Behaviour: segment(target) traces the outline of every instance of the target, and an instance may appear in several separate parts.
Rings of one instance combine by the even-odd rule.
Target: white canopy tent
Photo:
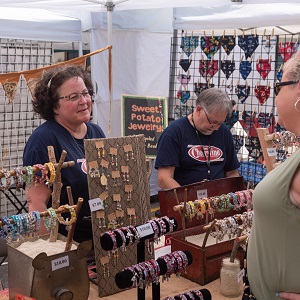
[[[173,34],[173,29],[193,31],[200,30],[214,30],[216,34],[224,30],[257,28],[266,29],[276,28],[275,34],[292,32],[296,33],[300,32],[300,0],[291,0],[283,2],[282,0],[265,0],[263,4],[260,0],[243,0],[241,4],[230,0],[216,0],[212,3],[205,0],[132,0],[124,1],[114,6],[113,12],[107,13],[107,7],[99,0],[49,0],[45,1],[37,0],[0,0],[0,12],[4,7],[35,9],[42,9],[77,18],[81,20],[82,30],[89,30],[91,34],[91,52],[106,46],[110,40],[113,47],[113,118],[111,133],[107,134],[109,113],[110,109],[107,76],[107,54],[92,56],[93,76],[97,84],[97,96],[95,100],[94,115],[94,120],[102,126],[107,135],[120,136],[120,99],[122,94],[133,94],[149,96],[169,96],[169,81],[171,38]],[[112,37],[108,35],[107,27],[112,28]],[[43,29],[45,37],[47,33],[47,28]],[[59,26],[60,30],[67,27]],[[2,30],[7,27],[0,26]]]

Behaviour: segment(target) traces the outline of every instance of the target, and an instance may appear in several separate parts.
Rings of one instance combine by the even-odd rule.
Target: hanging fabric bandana
[[[176,119],[181,117],[186,116],[192,113],[193,112],[193,108],[190,106],[186,105],[182,106],[180,105],[176,105],[174,109],[174,114]]]
[[[181,38],[181,46],[180,46],[185,54],[189,57],[198,46],[199,44],[199,37],[197,36],[186,36]]]
[[[276,78],[279,79],[277,80],[281,82],[283,74],[283,70],[281,69],[280,68],[276,74]]]
[[[196,95],[198,97],[202,91],[206,90],[206,89],[214,87],[214,84],[202,83],[194,83],[194,92]]]
[[[262,44],[264,48],[267,53],[270,53],[270,51],[273,47],[274,46],[276,45],[276,37],[272,35],[266,35],[268,36],[263,36],[262,39]]]
[[[226,76],[227,80],[228,79],[235,69],[235,62],[231,60],[224,60],[222,61],[221,62],[221,69]]]
[[[247,110],[244,110],[242,113],[242,120],[240,120],[240,123],[245,131],[247,131],[248,135],[253,136],[257,136],[257,132],[256,129],[258,126],[256,115],[256,112]]]
[[[259,139],[258,137],[254,137],[248,136],[245,140],[245,146],[246,148],[249,152],[249,156],[251,156],[253,158],[257,159],[263,155],[262,152],[260,145]]]
[[[192,60],[193,59],[180,59],[179,64],[185,72],[187,72],[191,64]]]
[[[224,123],[230,130],[238,120],[239,118],[239,111],[233,111],[230,117],[227,117]]]
[[[184,104],[185,104],[190,97],[190,91],[182,90],[181,91],[181,87],[177,92],[177,98],[180,99],[181,103]]]
[[[191,75],[179,74],[177,77],[178,81],[180,82],[183,87],[185,87],[189,82],[191,78]]]
[[[250,86],[248,85],[237,85],[235,89],[235,92],[238,97],[238,99],[242,102],[240,103],[244,103],[248,97],[250,93]]]
[[[228,56],[234,48],[236,44],[235,37],[234,35],[228,35],[226,36],[222,36],[221,39],[221,45],[227,54]]]
[[[270,95],[270,86],[268,86],[256,85],[254,89],[255,96],[256,96],[262,106],[265,102],[266,102]]]
[[[246,59],[250,57],[254,52],[258,46],[259,45],[258,36],[256,35],[249,35],[241,36],[242,35],[238,36],[238,44],[243,51],[244,51]]]
[[[259,123],[260,127],[267,128],[271,125],[273,117],[273,114],[271,113],[272,114],[261,112],[258,115],[257,119],[258,121],[258,125]]]
[[[261,76],[264,81],[266,79],[268,75],[271,70],[271,64],[269,59],[260,59],[257,61],[256,68],[257,70]]]
[[[285,62],[293,55],[295,47],[295,43],[293,42],[286,42],[284,43],[279,43],[279,52],[282,57],[284,59],[284,63]]]
[[[240,69],[239,67],[240,73],[241,75],[244,80],[246,80],[252,70],[251,61],[241,61],[240,64]]]
[[[208,59],[211,59],[214,55],[220,48],[220,37],[203,37],[202,35],[201,40],[201,48],[206,55]]]
[[[217,72],[218,70],[218,60],[200,60],[199,63],[199,72],[208,82],[208,79],[212,78]]]
[[[231,136],[233,137],[233,141],[235,152],[238,153],[240,149],[243,145],[244,141],[244,137],[242,135],[242,137],[238,135],[234,134]]]

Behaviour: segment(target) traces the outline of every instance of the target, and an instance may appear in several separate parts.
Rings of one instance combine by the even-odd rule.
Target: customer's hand
[[[293,300],[300,300],[300,294],[292,293],[280,292],[279,294],[278,292],[278,296],[280,299]]]

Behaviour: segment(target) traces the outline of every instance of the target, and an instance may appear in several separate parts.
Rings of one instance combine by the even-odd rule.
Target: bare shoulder
[[[300,163],[295,173],[291,183],[290,191],[292,196],[292,200],[296,206],[300,208]]]

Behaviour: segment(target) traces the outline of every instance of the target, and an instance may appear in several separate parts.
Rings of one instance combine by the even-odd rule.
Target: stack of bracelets
[[[237,235],[238,231],[238,229],[240,226],[246,235],[250,230],[252,226],[253,217],[254,213],[252,209],[252,211],[248,211],[241,214],[237,214],[233,216],[222,218],[224,219],[218,220],[220,219],[215,219],[213,223],[210,223],[210,225],[214,224],[212,228],[211,227],[210,235],[218,241],[222,241],[225,235],[227,234],[229,239]],[[239,220],[241,221],[239,225]]]
[[[0,226],[0,237],[9,241],[17,241],[15,240],[37,237],[39,236],[39,233],[41,221],[41,217],[39,211],[32,211],[34,212],[25,213],[11,216],[10,218],[6,217],[0,217],[0,221],[2,222],[2,226]],[[60,223],[68,226],[72,224],[76,221],[76,213],[74,207],[70,207],[69,205],[64,205],[59,208],[67,209],[70,213],[70,220],[66,220],[62,217],[60,213],[56,213],[53,208],[49,208],[44,212],[48,215],[44,217],[44,224],[48,231],[52,230],[56,224],[56,220]]]
[[[160,281],[160,276],[163,275],[163,281],[169,278],[173,273],[178,275],[186,269],[187,265],[191,263],[188,258],[187,252],[181,251],[175,251],[160,257],[156,260],[152,259],[147,261],[136,264],[126,268],[116,276],[116,282],[119,287],[123,288],[130,287],[132,288],[137,287],[142,289],[149,286],[152,283],[158,284]],[[130,286],[127,286],[127,283],[124,284],[124,278],[129,278],[126,276],[130,274]],[[189,252],[188,254],[190,257],[191,255]]]
[[[119,248],[124,252],[127,246],[136,245],[140,240],[140,236],[137,230],[132,224],[126,227],[122,227],[114,230],[107,231],[101,235],[100,240],[101,245],[104,250],[112,252]],[[145,222],[151,224],[154,233],[152,238],[156,241],[162,236],[167,233],[173,232],[174,228],[174,221],[165,216],[165,217],[158,218]]]
[[[186,211],[185,216],[191,219],[195,217],[199,218],[203,218],[205,214],[209,214],[213,216],[215,212],[221,213],[229,211],[233,209],[238,210],[244,207],[249,210],[253,209],[252,208],[252,196],[253,190],[251,189],[244,190],[235,192],[230,192],[230,193],[212,197],[199,199],[200,200],[190,201],[186,202]],[[180,205],[184,206],[184,202],[181,202]]]
[[[167,297],[162,300],[165,300],[204,300],[210,300],[211,298],[211,294],[208,289],[203,289],[201,290],[193,290],[180,294],[176,295],[172,297]]]
[[[2,222],[2,226],[0,226],[0,238],[6,239],[8,241],[15,241],[21,239],[31,238],[34,237],[38,237],[39,233],[40,225],[40,213],[37,211],[32,211],[34,212],[20,214],[11,216],[10,218],[6,217],[0,217],[0,221]]]
[[[22,169],[18,167],[11,171],[4,169],[0,169],[0,173],[2,174],[2,178],[0,178],[0,189],[5,191],[9,189],[13,183],[18,191],[22,188],[24,183],[25,183],[28,188],[33,183],[38,184],[44,182],[50,184],[54,182],[56,176],[55,167],[53,163],[50,162],[43,165],[37,164],[33,166],[26,166]],[[5,180],[5,184],[2,181],[3,176]],[[34,170],[37,170],[35,175]],[[12,181],[13,178],[13,182]]]

